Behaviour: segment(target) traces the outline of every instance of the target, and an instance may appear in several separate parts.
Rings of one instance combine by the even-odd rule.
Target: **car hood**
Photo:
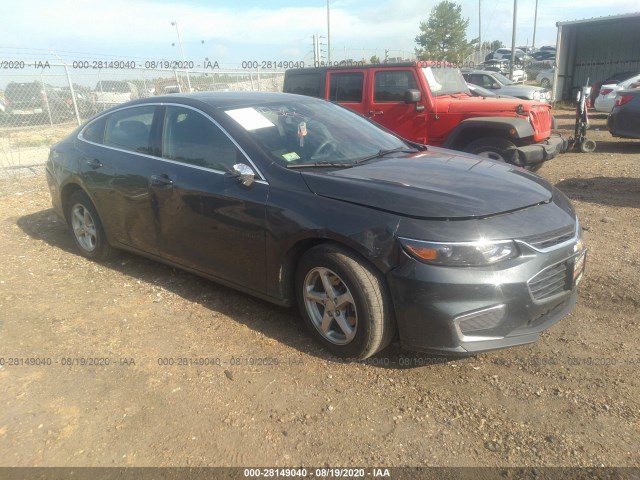
[[[523,94],[523,92],[531,93],[537,91],[546,90],[542,87],[537,86],[521,85],[504,85],[497,91],[505,93],[507,92],[514,93]]]
[[[301,172],[310,190],[318,195],[416,218],[443,219],[455,219],[487,217],[536,205],[551,202],[553,187],[542,179],[522,169],[479,157],[430,147],[430,151],[422,152],[408,156],[382,159],[353,167],[329,171],[319,170]]]

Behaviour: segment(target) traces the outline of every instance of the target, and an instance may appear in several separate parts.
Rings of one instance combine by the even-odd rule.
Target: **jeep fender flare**
[[[518,140],[534,136],[534,131],[532,126],[527,119],[516,117],[477,117],[463,120],[450,132],[443,146],[444,148],[461,149],[472,141],[489,136],[497,136],[505,138],[518,144]],[[514,134],[510,133],[512,129],[516,130]],[[471,133],[476,131],[476,135]]]

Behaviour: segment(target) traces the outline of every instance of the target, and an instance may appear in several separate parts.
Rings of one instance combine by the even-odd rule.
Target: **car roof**
[[[188,103],[194,100],[199,101],[215,108],[220,108],[239,107],[281,101],[293,100],[305,102],[322,101],[311,97],[286,93],[274,92],[264,92],[236,91],[226,92],[216,91],[213,92],[177,93],[173,94],[151,97],[135,101],[134,104],[159,103]]]

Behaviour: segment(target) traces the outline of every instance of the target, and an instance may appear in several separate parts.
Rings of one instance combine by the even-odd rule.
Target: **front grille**
[[[552,117],[550,108],[546,107],[535,107],[531,109],[531,121],[534,129],[538,136],[541,136],[545,138],[549,137],[551,132],[552,122]]]
[[[537,274],[528,281],[529,290],[534,300],[539,301],[545,300],[570,290],[570,264],[571,260],[566,260],[546,268]]]
[[[543,250],[565,242],[575,237],[575,226],[568,226],[556,230],[520,239],[529,245],[539,250]]]

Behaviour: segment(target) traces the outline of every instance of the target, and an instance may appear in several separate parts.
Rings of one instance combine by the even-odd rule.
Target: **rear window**
[[[347,72],[345,73],[332,73],[330,77],[330,83],[329,100],[337,102],[362,102],[364,74],[361,72]]]
[[[42,84],[35,82],[29,83],[11,83],[7,85],[5,92],[5,96],[10,97],[22,97],[29,96],[40,95],[43,90]]]
[[[317,72],[315,73],[293,74],[285,76],[285,79],[283,91],[286,93],[290,93],[315,97],[321,97],[320,91],[321,73]]]

